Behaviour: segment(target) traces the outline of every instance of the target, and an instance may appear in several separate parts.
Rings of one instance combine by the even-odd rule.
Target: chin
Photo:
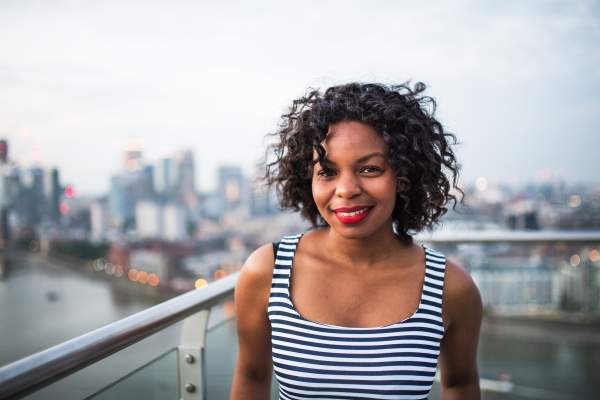
[[[387,231],[392,234],[394,234],[392,221],[391,217],[382,224],[376,227],[368,223],[373,221],[364,220],[356,224],[345,224],[338,220],[333,215],[334,221],[327,221],[330,227],[336,234],[345,239],[367,239],[373,236],[377,236]]]
[[[363,239],[367,239],[380,231],[371,227],[349,226],[334,226],[330,225],[330,228],[339,236],[345,239],[351,240]]]

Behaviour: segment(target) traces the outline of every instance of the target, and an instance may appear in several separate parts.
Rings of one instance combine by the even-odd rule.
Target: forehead
[[[386,155],[389,150],[389,146],[377,132],[374,128],[359,122],[341,122],[330,126],[325,139],[322,144],[325,149],[328,156],[339,154],[344,154],[350,152],[356,154],[378,152]]]

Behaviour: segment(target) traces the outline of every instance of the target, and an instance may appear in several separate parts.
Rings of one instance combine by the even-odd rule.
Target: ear
[[[398,178],[397,182],[397,186],[396,191],[398,193],[400,193],[403,185],[402,184]]]

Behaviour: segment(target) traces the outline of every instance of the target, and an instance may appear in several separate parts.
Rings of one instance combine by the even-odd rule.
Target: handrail
[[[588,231],[542,231],[460,231],[448,232],[450,231],[435,232],[432,234],[419,234],[414,237],[415,241],[421,242],[450,243],[463,243],[508,242],[595,242],[600,241],[600,231],[596,230]]]
[[[0,400],[21,398],[80,370],[117,352],[155,333],[204,309],[210,308],[233,294],[239,273],[236,273],[212,283],[200,290],[194,290],[111,324],[0,368]]]

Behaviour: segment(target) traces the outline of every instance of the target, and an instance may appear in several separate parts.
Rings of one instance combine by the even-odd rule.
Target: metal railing
[[[516,315],[521,314],[525,315],[538,311],[555,312],[564,311],[577,312],[595,316],[600,315],[600,261],[593,253],[600,250],[600,231],[468,231],[439,231],[432,234],[420,234],[415,237],[415,241],[424,243],[449,256],[469,271],[481,293],[484,307],[493,312]]]
[[[488,243],[493,242],[516,243],[547,242],[600,242],[600,231],[454,231],[450,232],[436,232],[432,234],[420,234],[415,236],[415,241],[419,242],[442,243]]]
[[[0,400],[21,398],[39,390],[138,342],[176,323],[185,319],[181,336],[180,344],[177,348],[178,357],[179,399],[206,399],[206,393],[204,359],[204,348],[207,323],[211,307],[232,296],[239,273],[236,273],[212,283],[202,289],[189,292],[109,325],[0,368]]]

